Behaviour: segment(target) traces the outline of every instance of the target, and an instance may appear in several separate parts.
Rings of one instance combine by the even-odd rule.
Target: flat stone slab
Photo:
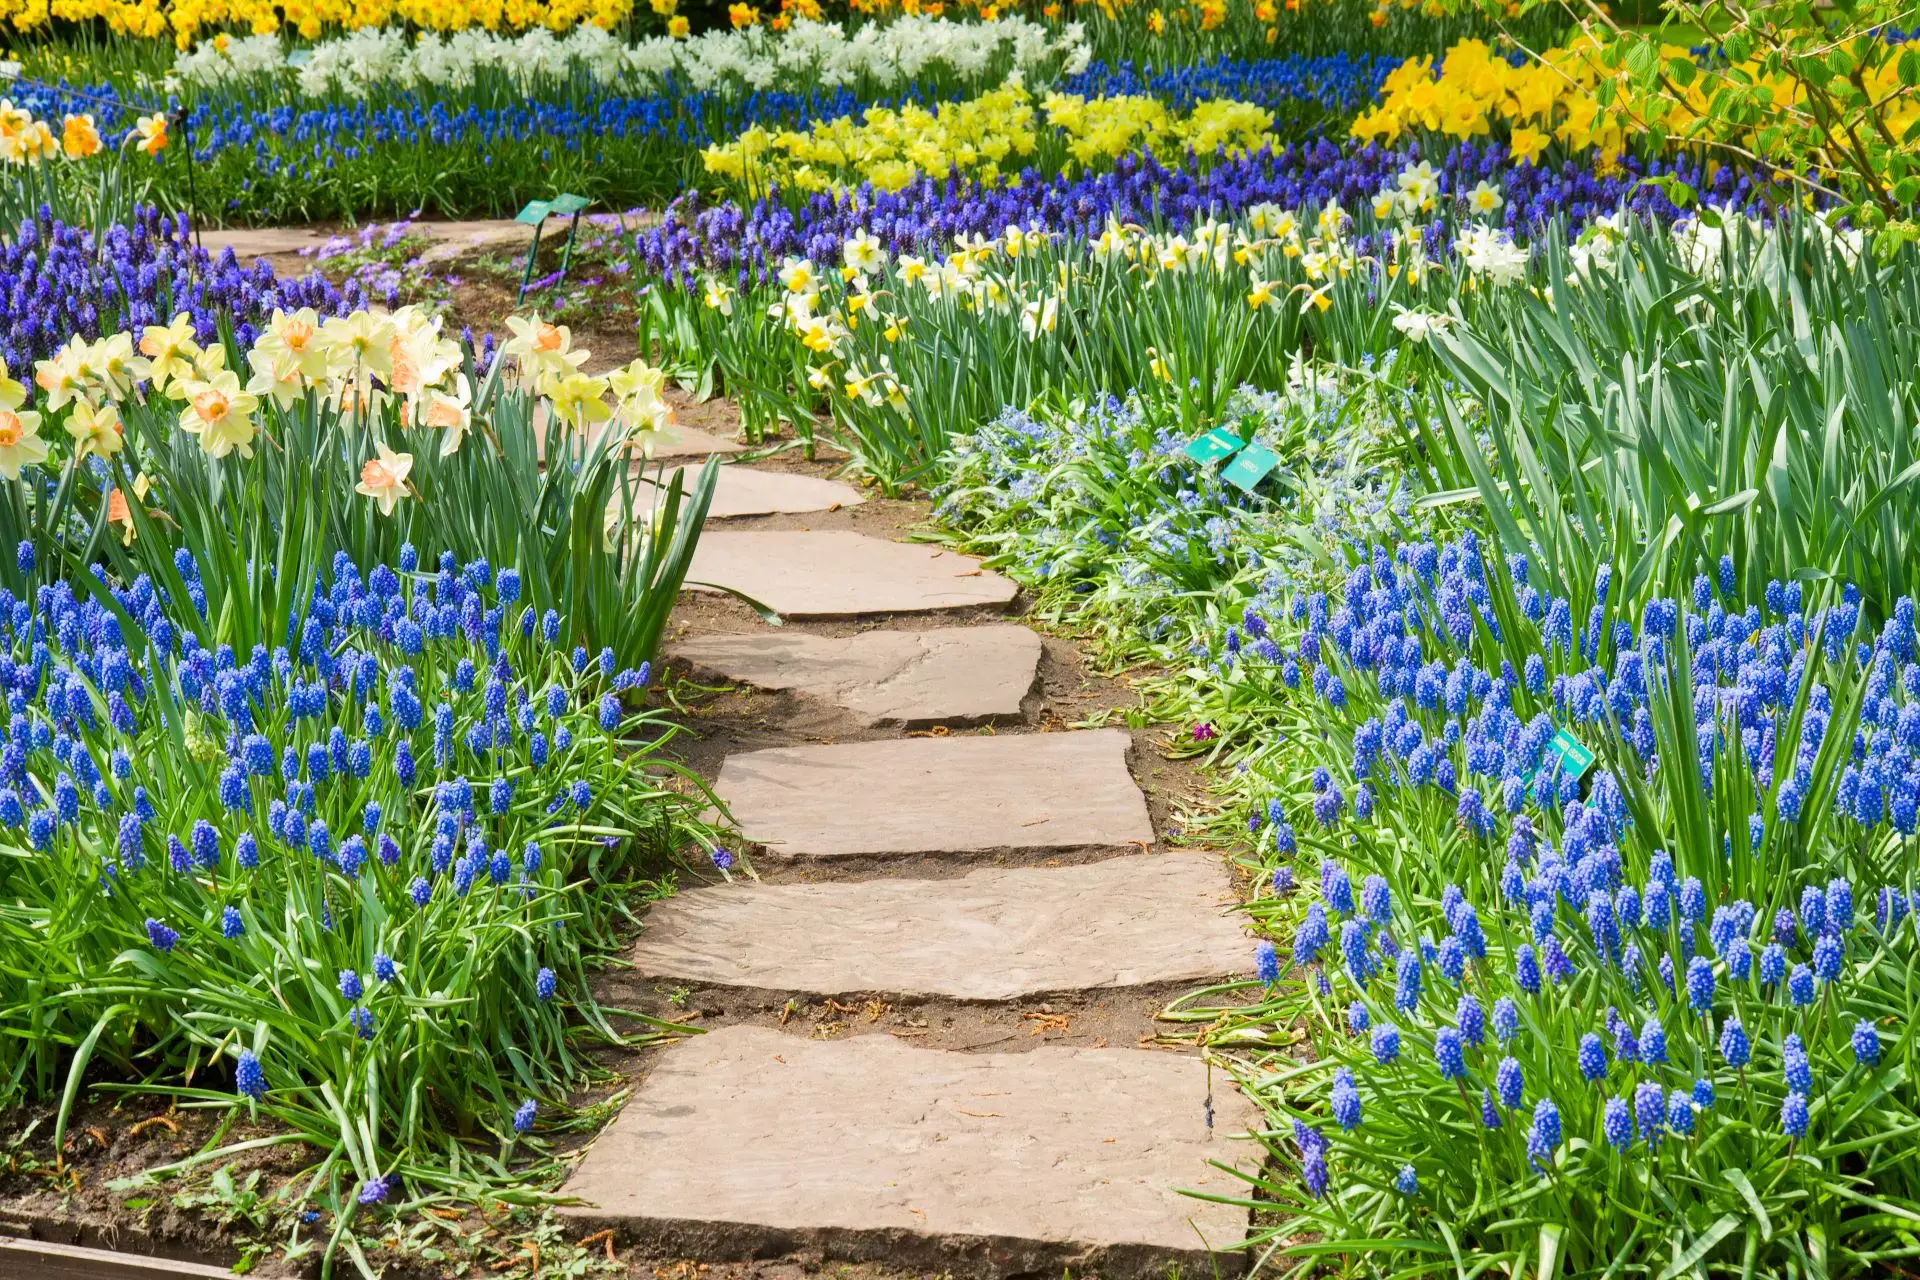
[[[674,646],[673,655],[704,671],[769,690],[789,691],[844,707],[865,723],[914,725],[983,721],[1020,716],[1024,698],[1033,688],[1042,651],[1041,637],[1026,627],[1011,624],[937,629],[923,632],[871,631],[840,638],[780,630],[696,637]]]
[[[676,423],[670,433],[670,438],[661,441],[655,448],[654,459],[675,459],[704,458],[713,454],[729,454],[741,452],[746,447],[736,441],[716,435],[696,427]]]
[[[826,858],[1092,849],[1120,851],[1155,840],[1146,804],[1126,765],[1128,734],[1115,728],[1072,732],[924,738],[768,749],[729,756],[714,788],[747,838],[780,858]]]
[[[866,500],[859,490],[844,483],[797,473],[763,470],[737,465],[720,467],[708,519],[718,519],[824,511],[861,504]]]
[[[1209,853],[1177,852],[1053,868],[980,869],[954,880],[926,881],[889,878],[849,883],[743,884],[691,889],[653,905],[631,958],[638,976],[697,984],[824,996],[882,995],[988,1001],[1165,984],[1200,984],[1248,970],[1253,946],[1229,911],[1236,899],[1223,865]]]
[[[979,560],[927,545],[901,543],[844,530],[828,531],[709,531],[700,539],[688,577],[690,586],[707,585],[734,589],[784,615],[795,617],[853,617],[858,615],[1006,605],[1018,590],[1013,582],[981,567]]]
[[[1246,1239],[1249,1211],[1181,1195],[1181,1190],[1244,1196],[1247,1184],[1209,1161],[1256,1168],[1261,1148],[1240,1138],[1254,1125],[1254,1107],[1218,1072],[1212,1082],[1212,1129],[1207,1128],[1208,1070],[1199,1058],[1146,1050],[1042,1048],[1017,1054],[968,1054],[913,1048],[884,1035],[821,1043],[759,1027],[733,1026],[670,1047],[565,1186],[588,1203],[559,1211],[587,1224],[609,1226],[680,1255],[745,1259],[804,1249],[904,1266],[993,1276],[1094,1271],[1112,1280],[1144,1280],[1180,1263],[1199,1275],[1243,1269],[1241,1255],[1208,1256]]]

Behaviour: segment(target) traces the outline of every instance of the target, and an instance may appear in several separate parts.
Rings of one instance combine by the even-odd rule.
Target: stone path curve
[[[714,516],[691,578],[742,590],[792,618],[880,626],[846,635],[789,628],[688,638],[673,656],[698,671],[776,691],[884,736],[731,753],[714,782],[767,878],[686,890],[651,907],[631,956],[632,982],[721,988],[791,1011],[795,1001],[944,1001],[993,1013],[1021,1002],[1188,989],[1241,971],[1251,954],[1219,859],[1163,847],[1129,767],[1130,735],[1118,729],[1031,732],[1042,641],[1025,627],[990,617],[1014,603],[1015,585],[964,555],[845,529],[748,529]],[[1196,1055],[1130,1047],[1041,1047],[1006,1053],[929,1048],[881,1032],[820,1041],[797,1033],[780,1025],[728,1024],[660,1050],[617,1119],[599,1136],[566,1185],[572,1219],[652,1250],[714,1262],[802,1252],[1003,1280],[1050,1270],[1144,1279],[1179,1264],[1200,1273],[1238,1271],[1247,1211],[1180,1192],[1239,1197],[1259,1156],[1254,1107]],[[832,510],[851,505],[843,485],[732,463],[730,515]]]

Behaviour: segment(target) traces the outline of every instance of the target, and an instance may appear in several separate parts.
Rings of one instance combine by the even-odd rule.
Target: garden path
[[[566,1186],[578,1223],[675,1256],[717,1260],[799,1253],[998,1278],[1064,1268],[1122,1277],[1162,1275],[1170,1264],[1237,1271],[1240,1258],[1208,1255],[1245,1239],[1246,1210],[1180,1194],[1243,1195],[1242,1170],[1258,1160],[1252,1105],[1195,1054],[1140,1035],[1141,1048],[1034,1040],[1079,1018],[1126,1035],[1139,1029],[1110,1008],[1157,1011],[1167,997],[1242,970],[1250,953],[1225,867],[1214,856],[1171,848],[1154,826],[1127,730],[1071,728],[1042,692],[1043,638],[1008,618],[1016,585],[966,556],[853,528],[888,528],[876,508],[777,464],[733,463],[721,491],[748,496],[712,519],[690,579],[740,589],[792,619],[785,627],[713,622],[731,602],[697,593],[682,603],[694,622],[672,653],[680,668],[755,687],[765,713],[703,766],[757,860],[755,876],[683,891],[651,907],[624,981],[636,1007],[663,990],[714,1029],[671,1044],[644,1065],[620,1116],[601,1134]],[[844,1017],[864,1009],[867,1034],[845,1034]],[[792,1016],[811,1001],[828,1011],[827,1022]],[[979,1044],[957,1043],[966,1029],[1000,1030]]]

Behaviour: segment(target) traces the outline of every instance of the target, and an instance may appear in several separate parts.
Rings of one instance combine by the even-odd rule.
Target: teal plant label
[[[526,225],[537,226],[554,211],[550,202],[537,200],[528,202],[515,216],[515,221]]]
[[[1595,754],[1563,730],[1557,730],[1548,747],[1560,759],[1562,775],[1578,780],[1594,764]]]
[[[1270,473],[1279,465],[1280,460],[1277,454],[1257,442],[1248,444],[1222,471],[1222,479],[1249,493]]]
[[[1187,456],[1198,462],[1206,463],[1230,456],[1242,448],[1244,441],[1225,428],[1217,428],[1188,443],[1184,451]]]
[[[567,215],[577,213],[589,207],[592,202],[589,198],[570,193],[563,193],[544,203],[553,215]]]

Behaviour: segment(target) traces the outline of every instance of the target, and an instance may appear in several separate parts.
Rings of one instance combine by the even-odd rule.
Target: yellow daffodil
[[[150,325],[144,328],[138,349],[150,362],[150,373],[154,389],[166,392],[175,381],[192,376],[201,349],[195,339],[195,331],[189,315],[184,311],[177,314],[168,326]]]
[[[584,431],[594,425],[607,421],[613,413],[605,398],[608,387],[608,379],[571,372],[550,382],[545,392],[551,399],[555,417],[572,428]]]
[[[68,114],[64,117],[62,129],[62,146],[65,153],[70,159],[86,159],[100,152],[103,145],[93,117],[90,113]]]
[[[215,458],[222,458],[237,450],[243,458],[251,458],[256,429],[252,415],[259,403],[256,396],[241,389],[236,376],[229,371],[215,370],[202,379],[188,380],[182,385],[187,406],[181,413],[180,423],[182,429],[197,438],[204,452]]]
[[[75,403],[64,424],[65,431],[73,438],[76,460],[92,455],[109,459],[120,452],[124,444],[123,427],[117,406],[110,404],[98,408],[84,399]]]
[[[664,372],[641,358],[609,375],[608,382],[618,402],[618,413],[630,429],[628,443],[646,457],[650,458],[658,444],[667,439],[675,420],[674,410],[664,397],[666,378]]]

